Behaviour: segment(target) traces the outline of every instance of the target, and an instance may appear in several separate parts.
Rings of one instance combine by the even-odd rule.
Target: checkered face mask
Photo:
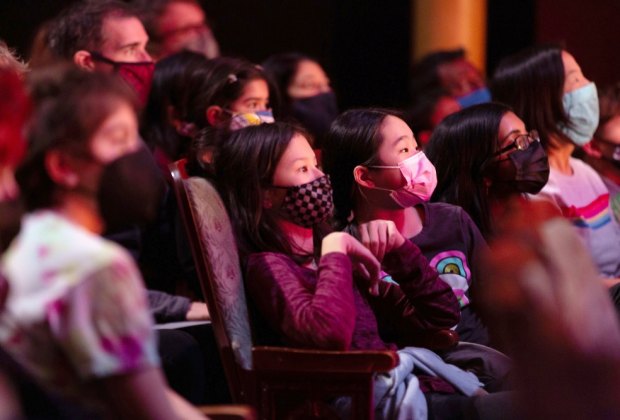
[[[285,218],[300,226],[308,228],[316,225],[327,220],[332,215],[333,207],[332,189],[329,176],[325,175],[308,183],[289,187],[275,187],[278,188],[284,188],[287,190],[279,211]]]

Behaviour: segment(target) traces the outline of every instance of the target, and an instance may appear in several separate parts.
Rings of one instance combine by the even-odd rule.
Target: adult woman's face
[[[331,91],[330,83],[329,79],[319,64],[310,60],[301,60],[299,64],[287,91],[289,96],[294,99],[299,99],[306,98]]]
[[[565,74],[564,88],[563,92],[566,93],[571,92],[584,86],[591,82],[584,76],[580,67],[572,55],[566,51],[562,51],[561,55]]]

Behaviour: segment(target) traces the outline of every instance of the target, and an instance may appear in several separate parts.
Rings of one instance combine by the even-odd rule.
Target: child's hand
[[[394,223],[389,220],[374,220],[369,222],[360,224],[359,229],[362,244],[371,251],[374,256],[381,262],[385,255],[394,249],[398,248],[405,242],[405,238],[397,229]]]
[[[356,271],[364,278],[368,281],[369,292],[374,295],[379,295],[378,284],[380,280],[380,264],[373,254],[357,240],[349,234],[342,232],[333,232],[323,239],[321,251],[323,255],[332,252],[340,252],[346,254],[350,259]]]

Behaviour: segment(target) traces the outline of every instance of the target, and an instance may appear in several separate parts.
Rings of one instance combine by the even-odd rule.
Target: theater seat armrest
[[[344,372],[353,373],[386,372],[397,366],[399,362],[398,354],[393,351],[328,351],[300,349],[277,347],[254,347],[252,351],[255,370],[260,371],[305,372]]]
[[[210,419],[215,420],[251,420],[256,419],[256,412],[251,406],[245,405],[209,405],[205,406],[199,406],[198,410]]]
[[[418,336],[413,344],[418,347],[422,347],[436,351],[446,351],[455,347],[459,341],[459,334],[453,330],[446,329],[438,331],[431,332]]]

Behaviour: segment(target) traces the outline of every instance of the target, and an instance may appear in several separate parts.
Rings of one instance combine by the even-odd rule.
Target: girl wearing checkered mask
[[[368,222],[368,231],[382,231],[383,260],[379,262],[373,251],[345,232],[332,232],[319,241],[316,228],[330,218],[332,207],[330,179],[319,169],[307,132],[290,125],[277,122],[249,127],[233,132],[229,138],[218,146],[214,161],[216,183],[233,223],[243,263],[247,293],[257,316],[253,323],[260,343],[329,350],[397,349],[397,344],[385,342],[379,332],[390,329],[400,338],[393,337],[403,349],[399,354],[401,365],[375,379],[375,416],[381,419],[398,417],[420,419],[428,417],[427,405],[418,380],[411,372],[415,357],[422,357],[446,375],[429,376],[428,380],[437,386],[447,386],[446,381],[468,396],[485,394],[476,376],[446,363],[430,350],[408,347],[422,342],[429,332],[450,328],[458,322],[459,312],[457,299],[448,285],[442,282],[415,245],[404,238],[391,222],[380,220]],[[334,399],[331,407],[341,415],[349,409],[346,399]],[[394,282],[379,281],[382,272],[392,273]]]

